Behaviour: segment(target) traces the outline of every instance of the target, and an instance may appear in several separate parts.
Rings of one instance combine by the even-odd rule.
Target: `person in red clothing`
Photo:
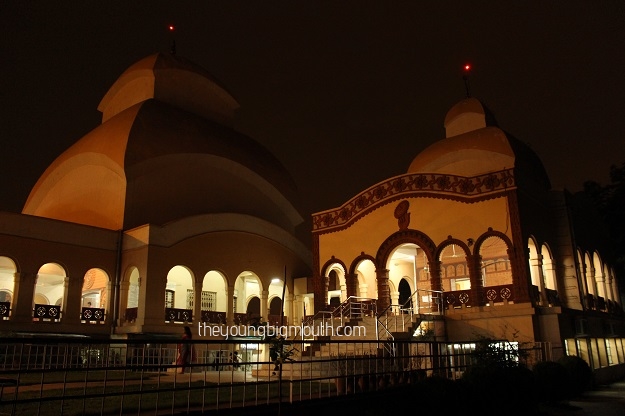
[[[187,342],[183,342],[178,344],[178,354],[176,362],[176,365],[179,366],[178,371],[180,373],[184,373],[189,366],[193,362],[194,356],[193,345]],[[185,326],[183,335],[181,340],[192,340],[192,334],[189,326]]]

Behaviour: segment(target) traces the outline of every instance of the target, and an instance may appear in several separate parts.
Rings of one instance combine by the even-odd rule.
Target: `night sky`
[[[35,181],[58,155],[100,123],[99,102],[112,84],[128,66],[152,53],[170,51],[172,37],[166,26],[174,23],[177,54],[203,66],[228,89],[241,105],[237,118],[237,129],[262,143],[281,160],[298,185],[307,214],[339,206],[359,192],[380,181],[405,172],[413,158],[428,145],[444,137],[443,121],[448,108],[465,97],[461,66],[470,61],[474,69],[470,79],[470,93],[490,108],[502,129],[532,146],[545,165],[554,187],[578,191],[587,179],[607,184],[610,165],[621,165],[625,160],[625,1],[560,1],[318,1],[224,0],[195,2],[175,1],[42,1],[4,0],[0,4],[2,18],[0,116],[2,141],[0,210],[20,212]]]

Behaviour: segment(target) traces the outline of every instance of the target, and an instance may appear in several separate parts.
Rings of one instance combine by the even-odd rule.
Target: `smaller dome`
[[[478,99],[472,98],[467,98],[454,105],[448,112],[445,118],[444,123],[447,138],[483,128],[487,126],[496,126],[497,124],[490,110],[483,105]]]
[[[514,168],[518,184],[531,182],[547,189],[550,188],[549,179],[539,158],[527,145],[509,135],[498,127],[492,114],[480,101],[474,98],[467,98],[454,105],[448,112],[445,119],[446,138],[435,142],[417,155],[410,164],[407,173],[423,173],[448,174],[469,177],[476,176],[507,169]]]

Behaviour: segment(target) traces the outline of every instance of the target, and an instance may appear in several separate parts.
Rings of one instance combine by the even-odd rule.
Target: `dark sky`
[[[461,66],[469,60],[475,67],[470,79],[471,92],[492,110],[502,129],[530,145],[542,159],[555,187],[578,191],[586,179],[606,184],[610,165],[625,163],[625,2],[621,0],[579,1],[368,1],[228,0],[206,1],[44,1],[4,0],[0,4],[2,22],[0,80],[0,132],[2,139],[0,210],[19,212],[37,179],[54,158],[101,122],[97,106],[109,87],[128,66],[148,55],[170,49],[171,37],[165,26],[176,24],[177,54],[202,65],[218,79],[241,104],[236,128],[264,144],[281,160],[297,182],[308,213],[336,207],[376,182],[405,172],[413,158],[428,145],[444,137],[443,120],[448,109],[465,95]]]

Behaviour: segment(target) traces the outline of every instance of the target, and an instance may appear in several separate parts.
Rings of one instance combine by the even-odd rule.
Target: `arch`
[[[274,277],[268,287],[267,312],[267,320],[270,324],[281,325],[282,321],[282,314],[286,315],[286,303],[282,301],[283,291],[285,296],[288,295],[288,286],[284,287],[284,281],[280,278]]]
[[[215,270],[211,270],[205,274],[202,280],[202,283],[200,295],[200,312],[207,312],[212,311],[227,312],[228,297],[227,292],[228,284],[226,276],[222,272]]]
[[[38,304],[49,305],[50,303],[48,297],[43,294],[39,293],[36,293],[34,297],[34,304]]]
[[[604,267],[604,274],[606,277],[606,287],[608,299],[611,301],[615,301],[616,302],[618,298],[615,295],[615,280],[613,274],[607,264],[605,264]]]
[[[248,309],[248,304],[250,299],[255,296],[260,299],[262,293],[263,287],[261,280],[258,275],[251,271],[244,271],[239,274],[235,280],[233,298],[233,312],[236,314],[246,314]],[[259,305],[258,314],[253,318],[260,318],[261,310]]]
[[[542,260],[543,276],[546,288],[548,289],[557,291],[558,289],[556,274],[556,266],[553,255],[551,249],[547,243],[543,243],[541,250]]]
[[[594,273],[594,282],[596,286],[597,292],[596,291],[597,296],[603,298],[604,300],[607,299],[607,295],[605,283],[605,275],[604,275],[602,262],[599,254],[596,251],[592,253],[592,262]]]
[[[255,318],[260,317],[261,314],[260,299],[258,296],[254,295],[247,300],[246,305],[246,313],[248,317]]]
[[[351,269],[353,269],[358,283],[357,296],[359,297],[373,299],[378,299],[378,288],[376,276],[376,267],[372,256],[361,254],[352,264]]]
[[[344,262],[332,256],[332,258],[325,263],[322,268],[322,272],[324,295],[324,300],[325,304],[333,304],[338,301],[339,304],[348,297],[348,283],[351,283],[355,288],[356,286],[353,282],[348,282],[348,278],[346,275],[347,268]],[[335,284],[331,285],[331,279],[335,279]]]
[[[274,296],[276,297],[271,298],[270,302],[269,303],[269,315],[281,315],[281,310],[282,302],[280,297]]]
[[[134,308],[138,307],[139,303],[139,290],[140,280],[139,271],[137,267],[132,266],[127,270],[126,277],[129,284],[128,289],[126,308]]]
[[[17,271],[16,263],[9,257],[0,256],[0,303],[3,303],[0,307],[0,320],[5,319],[9,319],[15,301],[14,297],[15,289],[15,278]]]
[[[470,250],[463,241],[450,237],[440,245],[437,250],[436,257],[440,263],[441,277],[441,287],[444,292],[470,290],[471,284],[467,259],[470,255]]]
[[[83,277],[83,285],[81,295],[81,303],[83,307],[106,308],[108,300],[108,292],[109,278],[106,272],[98,268],[92,268],[87,271]]]
[[[87,271],[83,277],[83,285],[81,293],[81,317],[83,321],[90,321],[103,322],[105,312],[108,308],[109,297],[110,291],[109,278],[106,272],[98,268],[92,268]]]
[[[193,305],[193,298],[194,280],[191,270],[185,266],[177,265],[168,270],[166,288],[174,293],[174,297],[168,300],[168,305],[165,307],[184,309],[192,309]]]
[[[403,280],[408,283],[409,297],[414,296],[409,305],[414,305],[420,307],[429,307],[430,299],[427,295],[431,287],[430,267],[427,256],[422,247],[412,242],[404,242],[394,248],[389,257],[386,269],[389,270],[389,278],[388,283],[391,294],[391,299],[392,303],[402,305],[408,301],[401,297],[402,293],[398,290]]]
[[[138,311],[140,296],[140,276],[139,269],[134,266],[127,267],[123,277],[122,284],[123,291],[120,300],[123,306],[125,303],[125,309],[121,312],[123,313],[122,318],[125,322],[131,323],[135,322],[138,316]]]
[[[528,239],[528,243],[529,259],[528,257],[531,282],[532,285],[536,287],[540,290],[542,287],[541,281],[542,263],[538,248],[539,245],[531,235]]]
[[[58,321],[62,320],[62,313],[67,295],[66,281],[67,277],[65,269],[57,263],[46,263],[39,268],[35,281],[35,288],[33,296],[33,306],[42,305],[35,310],[35,315],[39,320],[48,321]],[[44,299],[46,300],[46,304],[40,304],[35,301]],[[55,298],[55,303],[53,306],[49,301]],[[55,305],[59,308],[50,308]]]
[[[399,298],[398,296],[399,305],[404,309],[412,308],[412,289],[410,283],[406,277],[402,277],[399,282],[398,287]]]
[[[329,291],[333,291],[340,290],[340,283],[338,275],[336,270],[332,270],[331,269],[328,275],[328,289]]]
[[[597,295],[597,291],[594,273],[595,273],[594,266],[591,258],[590,253],[586,252],[583,255],[584,269],[585,273],[585,277],[587,285],[588,293],[594,297],[598,296]]]
[[[376,255],[374,263],[377,265],[383,265],[387,264],[389,258],[396,247],[400,245],[412,243],[417,245],[422,248],[427,258],[427,260],[430,264],[436,251],[436,246],[432,240],[425,234],[417,230],[407,229],[396,232],[387,238],[380,246]]]
[[[481,263],[480,268],[483,287],[487,287],[509,285],[513,284],[512,270],[508,253],[510,252],[511,245],[509,240],[503,233],[491,232],[480,237],[476,243],[476,249],[478,252]]]
[[[404,229],[390,235],[379,247],[375,257],[377,284],[378,289],[381,293],[377,295],[379,309],[384,310],[391,299],[388,286],[388,268],[385,268],[397,247],[405,245],[411,245],[416,246],[422,249],[418,256],[414,258],[417,263],[422,253],[423,259],[423,267],[419,270],[415,270],[415,274],[419,274],[419,277],[414,278],[419,282],[416,289],[425,288],[438,290],[440,271],[438,264],[433,261],[436,249],[435,245],[431,239],[421,231],[410,229]],[[431,296],[420,297],[430,302]],[[424,306],[419,300],[417,303],[419,307]]]

